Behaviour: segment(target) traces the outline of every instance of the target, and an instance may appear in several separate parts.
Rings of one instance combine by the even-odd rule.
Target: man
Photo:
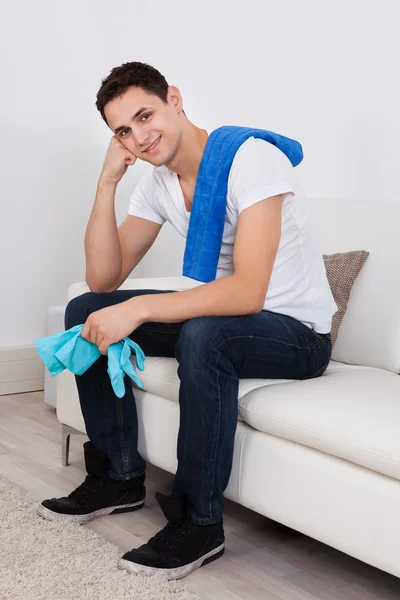
[[[190,122],[183,110],[182,94],[153,67],[132,61],[112,70],[99,89],[96,106],[113,133],[100,176],[96,196],[86,233],[86,280],[91,291],[72,300],[66,308],[65,329],[84,323],[81,336],[98,346],[102,356],[76,381],[89,441],[84,444],[87,479],[66,498],[44,500],[38,512],[48,519],[64,518],[82,523],[98,516],[138,510],[144,506],[145,462],[137,450],[138,423],[131,381],[125,377],[126,394],[121,400],[114,394],[107,372],[107,347],[128,335],[140,345],[146,355],[174,357],[178,360],[180,423],[177,450],[178,465],[171,496],[155,495],[169,523],[144,545],[123,555],[119,566],[136,573],[166,573],[170,579],[182,577],[224,553],[223,496],[230,476],[238,411],[238,383],[240,378],[271,378],[304,379],[321,376],[329,363],[332,348],[330,334],[332,316],[338,310],[329,288],[323,258],[308,218],[305,198],[292,165],[283,152],[267,141],[250,137],[236,152],[229,175],[224,231],[216,280],[185,291],[117,290],[153,244],[164,222],[168,221],[186,238],[198,172],[209,133]],[[128,168],[139,159],[149,162],[155,168],[140,180],[132,195],[126,220],[117,229],[114,205],[116,188]]]

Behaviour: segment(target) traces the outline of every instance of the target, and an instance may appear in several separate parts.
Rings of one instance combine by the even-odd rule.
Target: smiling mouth
[[[158,144],[161,138],[161,134],[154,143],[143,152],[148,152],[153,150]]]

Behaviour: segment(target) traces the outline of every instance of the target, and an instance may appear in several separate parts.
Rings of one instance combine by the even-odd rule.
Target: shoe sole
[[[161,574],[166,576],[168,580],[173,580],[182,578],[188,575],[197,569],[215,560],[224,554],[224,543],[199,559],[187,565],[172,569],[168,569],[156,568],[136,563],[121,558],[118,563],[118,567],[129,571],[136,574],[149,575]]]
[[[144,500],[141,501],[124,505],[121,505],[117,507],[108,507],[94,511],[91,513],[79,515],[72,515],[55,512],[41,505],[36,509],[39,516],[51,521],[67,521],[73,523],[83,524],[99,517],[123,513],[128,512],[132,512],[138,510],[144,506]]]

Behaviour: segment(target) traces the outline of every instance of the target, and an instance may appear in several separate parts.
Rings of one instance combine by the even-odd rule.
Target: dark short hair
[[[139,87],[150,94],[158,96],[164,103],[167,103],[168,93],[168,84],[164,76],[155,68],[147,64],[139,62],[127,62],[117,67],[113,68],[108,76],[102,80],[101,86],[97,94],[96,106],[106,124],[108,125],[104,110],[105,105],[116,97],[120,96],[130,87]]]

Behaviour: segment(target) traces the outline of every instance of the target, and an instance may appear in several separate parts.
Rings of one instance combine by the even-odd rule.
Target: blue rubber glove
[[[101,355],[97,346],[85,339],[80,335],[84,325],[82,324],[62,332],[35,340],[36,348],[40,357],[53,377],[66,369],[77,375],[82,375]],[[127,337],[122,340],[110,345],[107,350],[108,362],[107,372],[110,378],[113,389],[117,397],[122,398],[125,394],[124,375],[128,375],[139,388],[144,389],[144,384],[137,376],[130,359],[132,349],[136,355],[136,363],[139,370],[144,371],[145,354],[138,344]]]

